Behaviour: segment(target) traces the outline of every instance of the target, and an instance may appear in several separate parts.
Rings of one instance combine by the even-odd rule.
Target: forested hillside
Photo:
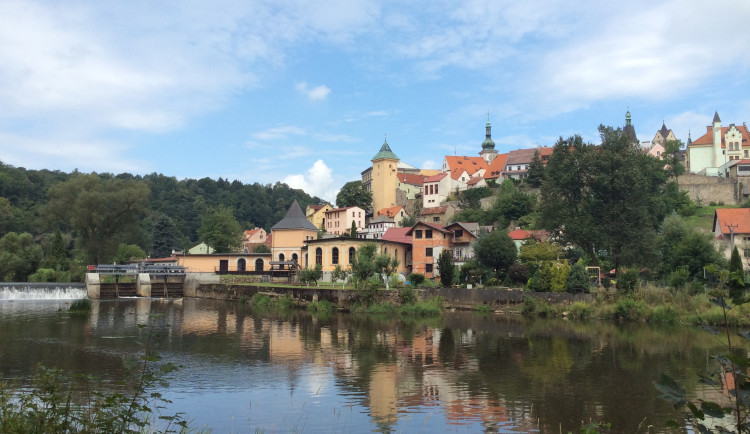
[[[217,210],[229,208],[243,230],[261,226],[267,230],[282,218],[295,199],[303,209],[309,204],[318,204],[322,200],[285,184],[244,184],[240,181],[214,180],[209,178],[180,180],[156,173],[143,176],[128,174],[88,174],[43,170],[28,170],[0,163],[0,238],[11,232],[32,234],[36,247],[41,247],[45,260],[49,258],[56,232],[60,231],[68,258],[78,258],[82,261],[95,259],[100,262],[111,262],[119,244],[135,245],[151,254],[156,221],[167,222],[173,229],[176,248],[187,248],[200,242],[199,232],[202,217]]]

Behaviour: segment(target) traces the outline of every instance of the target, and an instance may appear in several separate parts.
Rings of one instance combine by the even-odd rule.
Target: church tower
[[[396,205],[396,194],[398,186],[398,179],[397,175],[399,158],[391,151],[386,139],[381,147],[379,152],[372,158],[372,178],[371,185],[373,213],[377,213],[378,210]]]
[[[631,115],[628,109],[626,116],[626,124],[623,130],[624,134],[628,136],[629,140],[632,145],[639,146],[639,142],[636,135],[635,129],[631,122]]]
[[[713,119],[712,131],[713,135],[713,142],[714,158],[713,167],[718,167],[722,165],[727,161],[726,155],[726,150],[722,149],[721,130],[721,120],[718,114],[717,110]]]
[[[486,136],[485,140],[481,143],[482,150],[479,154],[487,163],[489,165],[499,153],[495,149],[495,144],[491,137],[491,126],[488,112],[488,116],[486,126]]]

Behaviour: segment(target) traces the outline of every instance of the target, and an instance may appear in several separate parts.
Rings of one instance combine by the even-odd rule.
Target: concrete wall
[[[736,180],[721,177],[686,174],[678,178],[678,184],[681,191],[686,191],[691,199],[703,205],[707,205],[712,202],[719,203],[723,203],[728,205],[737,203],[737,184]]]

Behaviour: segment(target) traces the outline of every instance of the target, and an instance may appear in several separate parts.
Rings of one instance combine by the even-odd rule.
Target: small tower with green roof
[[[479,154],[487,163],[487,164],[491,163],[498,154],[497,150],[495,150],[495,143],[491,137],[491,125],[488,112],[487,118],[486,129],[486,136],[485,140],[481,143],[482,150]]]
[[[372,169],[372,179],[371,184],[372,200],[372,207],[374,213],[383,208],[394,206],[396,203],[396,194],[398,186],[398,165],[399,159],[391,149],[388,143],[387,144],[387,137],[380,149],[371,160],[373,164]]]

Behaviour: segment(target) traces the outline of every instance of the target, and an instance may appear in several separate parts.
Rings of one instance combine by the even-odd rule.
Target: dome
[[[487,138],[482,142],[481,146],[483,150],[491,150],[495,148],[495,143],[491,138]]]

